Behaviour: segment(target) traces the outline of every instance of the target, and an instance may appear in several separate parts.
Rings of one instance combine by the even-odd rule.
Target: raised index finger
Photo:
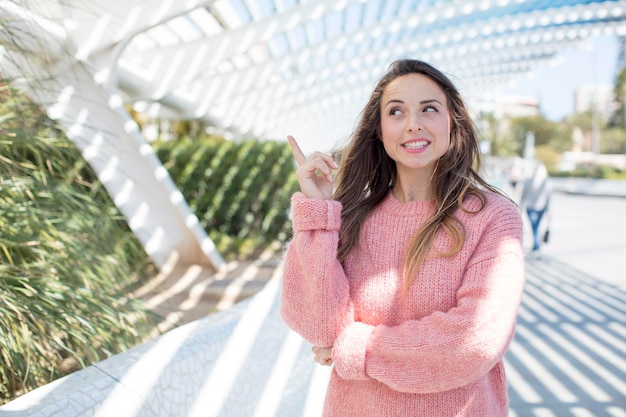
[[[301,165],[307,161],[306,157],[293,136],[289,135],[288,134],[287,138],[293,154],[295,159],[299,166],[300,165]]]

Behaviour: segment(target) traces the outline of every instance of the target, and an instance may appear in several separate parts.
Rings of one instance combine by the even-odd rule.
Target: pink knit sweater
[[[338,201],[309,199],[297,192],[292,199],[294,237],[286,252],[281,310],[283,321],[313,345],[333,346],[333,369],[324,407],[324,416],[351,417],[419,416],[430,417],[462,416],[481,417],[507,416],[508,398],[502,358],[513,336],[515,323],[524,283],[521,218],[515,205],[500,196],[488,192],[487,207],[475,215],[458,210],[457,215],[464,224],[468,235],[461,251],[452,257],[432,257],[424,263],[406,296],[402,296],[403,251],[408,241],[435,209],[432,202],[399,202],[390,193],[368,218],[361,233],[360,244],[342,265],[336,258],[341,207]],[[444,250],[448,248],[449,239],[440,230],[433,245]],[[472,212],[478,207],[478,199],[470,195],[465,206]]]

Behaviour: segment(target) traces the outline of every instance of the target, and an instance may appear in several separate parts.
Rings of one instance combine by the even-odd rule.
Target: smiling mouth
[[[403,147],[407,149],[420,149],[425,147],[429,145],[429,142],[424,140],[425,141],[415,141],[402,144],[402,148]]]

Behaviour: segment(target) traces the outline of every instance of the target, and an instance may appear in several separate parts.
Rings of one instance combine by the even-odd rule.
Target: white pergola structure
[[[0,74],[17,82],[59,122],[90,163],[156,264],[161,267],[174,257],[180,262],[222,266],[223,260],[124,107],[129,105],[158,119],[205,119],[210,126],[232,138],[282,139],[289,133],[297,137],[305,151],[328,150],[348,136],[375,82],[393,59],[408,57],[426,60],[450,74],[469,100],[480,101],[510,81],[557,57],[560,51],[594,35],[626,35],[626,1],[536,0],[8,0],[0,0],[0,20],[3,26]]]

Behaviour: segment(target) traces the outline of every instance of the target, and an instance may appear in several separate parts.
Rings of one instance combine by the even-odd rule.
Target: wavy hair
[[[482,210],[486,204],[485,189],[502,194],[498,190],[487,183],[479,175],[481,164],[477,131],[458,90],[444,73],[427,63],[418,60],[402,59],[393,62],[386,73],[378,82],[361,114],[348,146],[340,154],[341,161],[333,198],[343,204],[338,255],[339,260],[343,262],[353,248],[357,246],[360,232],[366,218],[385,197],[396,181],[397,173],[395,161],[388,156],[380,139],[381,125],[381,100],[387,86],[398,77],[416,73],[425,75],[438,84],[445,94],[451,120],[450,143],[448,150],[437,162],[431,182],[436,212],[421,228],[408,244],[405,255],[404,276],[404,290],[408,289],[424,261],[438,230],[443,229],[451,239],[451,247],[443,252],[438,252],[438,256],[450,256],[459,252],[466,238],[465,227],[454,214],[459,209],[464,210],[463,201],[467,195],[475,195],[482,201],[478,211]]]

